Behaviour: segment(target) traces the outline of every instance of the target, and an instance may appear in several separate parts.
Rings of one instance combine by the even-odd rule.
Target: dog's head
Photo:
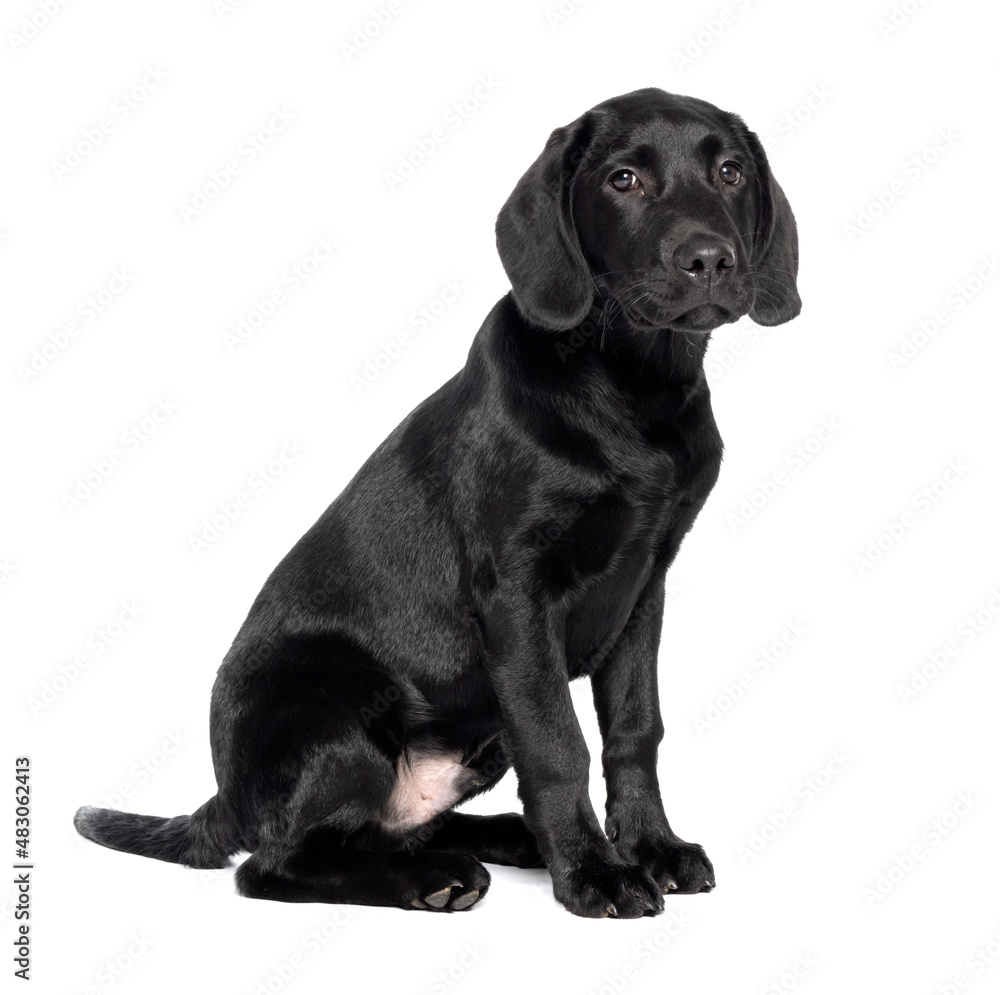
[[[760,141],[739,118],[704,101],[649,88],[608,100],[551,134],[541,155],[520,179],[497,218],[497,247],[520,311],[530,324],[557,331],[577,326],[601,297],[631,329],[705,332],[747,314],[760,325],[778,325],[798,315],[801,305],[796,286],[798,255],[795,222],[790,206],[771,172]]]

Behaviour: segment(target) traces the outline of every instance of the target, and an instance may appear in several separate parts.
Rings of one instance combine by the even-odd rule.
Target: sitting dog
[[[697,99],[646,89],[608,100],[552,134],[499,213],[496,244],[513,289],[494,306],[475,337],[464,368],[402,421],[268,578],[218,672],[211,703],[211,743],[219,792],[191,815],[167,819],[82,807],[74,820],[80,834],[107,847],[202,868],[223,867],[237,851],[251,852],[235,874],[242,895],[284,901],[346,903],[442,911],[468,909],[485,895],[491,878],[481,862],[548,868],[557,900],[578,916],[636,917],[661,910],[665,893],[709,892],[716,878],[704,850],[675,836],[663,811],[655,763],[663,729],[657,698],[657,661],[666,573],[717,478],[722,451],[702,364],[711,330],[747,314],[760,325],[777,325],[799,314],[794,217],[756,136],[735,116]],[[569,680],[590,677],[601,732],[608,804],[603,832],[588,794],[589,753],[572,705]],[[454,811],[464,800],[493,786],[513,765],[525,814],[478,816]]]

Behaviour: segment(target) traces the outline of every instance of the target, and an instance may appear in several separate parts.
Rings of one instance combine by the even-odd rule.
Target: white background
[[[783,0],[701,5],[590,0],[554,18],[555,3],[404,2],[363,50],[345,50],[376,7],[365,2],[69,2],[48,19],[41,2],[3,5],[0,84],[4,95],[0,261],[3,283],[3,531],[4,764],[29,753],[33,770],[33,990],[47,992],[562,991],[566,992],[955,991],[961,979],[983,993],[1000,984],[997,746],[998,538],[996,274],[997,210],[995,6],[965,2],[804,4]],[[663,794],[676,831],[705,845],[719,873],[715,894],[670,898],[660,919],[584,922],[554,904],[545,873],[494,868],[494,887],[480,908],[451,916],[244,901],[235,895],[231,870],[207,874],[104,850],[75,837],[70,817],[84,803],[170,816],[191,811],[214,793],[206,726],[213,673],[268,572],[406,412],[459,368],[478,325],[508,286],[493,247],[495,214],[550,132],[604,98],[647,85],[701,97],[741,114],[763,139],[800,224],[802,315],[791,324],[763,330],[745,320],[716,332],[709,353],[715,412],[728,448],[720,480],[674,567],[661,657]],[[352,381],[452,280],[463,291],[362,390]],[[296,264],[314,271],[243,343],[228,349],[225,338]],[[242,490],[252,499],[218,537],[196,553],[190,540]],[[446,139],[393,190],[385,177],[438,127]],[[74,508],[65,496],[116,448],[124,459]],[[302,450],[266,488],[249,480],[290,442]],[[513,776],[474,808],[499,812],[517,806]],[[14,937],[9,884],[0,886],[5,974]],[[164,399],[177,409],[139,443],[131,432]],[[573,689],[594,755],[600,754],[587,685]],[[235,158],[241,168],[220,193],[211,176]],[[87,299],[110,285],[108,305],[88,322]],[[308,262],[321,236],[338,243],[329,261]],[[181,216],[198,192],[217,193],[196,216]],[[260,133],[277,111],[294,119],[280,133]],[[927,670],[924,687],[902,700],[914,668]],[[87,135],[105,117],[110,127],[87,155]],[[786,636],[766,673],[759,653]],[[251,159],[244,141],[274,139]]]

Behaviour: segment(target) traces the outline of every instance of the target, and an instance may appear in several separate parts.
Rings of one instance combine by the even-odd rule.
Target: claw
[[[426,903],[434,908],[440,909],[446,906],[450,897],[451,891],[451,887],[447,887],[431,894],[425,897]]]
[[[479,896],[479,889],[475,889],[464,894],[460,895],[453,900],[451,907],[455,910],[461,910],[467,908],[476,902]]]

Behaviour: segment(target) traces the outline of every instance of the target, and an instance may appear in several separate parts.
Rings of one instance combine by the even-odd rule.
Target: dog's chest
[[[648,431],[645,438],[647,445],[639,457],[628,467],[619,491],[620,499],[628,509],[635,541],[659,550],[680,530],[686,532],[714,486],[718,477],[722,455],[722,441],[707,403],[700,405],[696,416],[669,421]]]
[[[630,482],[615,491],[603,513],[581,514],[581,520],[572,537],[578,545],[572,563],[574,576],[585,581],[580,587],[567,618],[567,660],[573,676],[588,672],[592,663],[614,642],[654,573],[672,560],[682,539],[692,525],[716,481],[721,463],[722,444],[713,420],[699,426],[699,432],[687,434],[676,432],[658,448],[658,457],[650,459],[643,471],[634,473]],[[590,563],[579,551],[580,547],[589,551]],[[602,558],[594,555],[597,549],[608,553]],[[591,566],[590,574],[579,568]]]

